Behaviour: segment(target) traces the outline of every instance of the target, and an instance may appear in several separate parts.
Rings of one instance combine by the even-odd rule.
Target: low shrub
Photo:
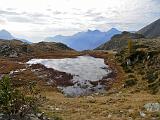
[[[22,90],[23,92],[20,91],[20,90],[13,88],[10,78],[8,76],[4,76],[0,81],[0,113],[4,114],[5,115],[5,119],[7,119],[9,120],[13,118],[17,120],[21,120],[28,114],[36,114],[38,110],[38,107],[40,103],[40,99],[41,100],[35,88],[35,84],[31,84],[30,83],[29,88],[27,91]],[[27,97],[24,93],[28,92],[28,93]]]
[[[131,87],[137,84],[137,80],[132,78],[133,79],[127,79],[125,82],[124,87],[126,88],[127,87]]]
[[[148,72],[147,70],[146,77],[147,81],[148,79],[148,83],[151,83],[155,81],[158,77],[158,73],[153,70],[149,70]]]

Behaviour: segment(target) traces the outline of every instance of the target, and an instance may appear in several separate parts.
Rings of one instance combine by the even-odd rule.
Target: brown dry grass
[[[71,98],[67,98],[62,95],[62,94],[52,91],[44,93],[49,100],[42,108],[47,114],[51,116],[55,114],[62,117],[65,120],[128,120],[131,116],[133,120],[134,119],[139,120],[143,119],[146,120],[152,117],[149,114],[144,118],[141,117],[139,113],[141,110],[144,104],[150,102],[156,102],[160,101],[160,99],[159,95],[154,95],[154,96],[145,92],[135,93],[131,93],[123,91],[122,93],[110,94],[109,96],[108,94],[104,95],[93,95],[93,97],[88,96],[90,97],[84,96],[86,97]],[[111,115],[111,118],[108,117]]]
[[[9,60],[7,59],[0,58],[0,74],[8,74],[9,72],[14,70],[23,68],[24,66],[19,64],[18,62]]]
[[[21,73],[14,78],[13,77],[13,81],[17,82],[17,85],[21,84],[22,85],[27,85],[27,82],[32,81],[38,81],[39,83],[38,85],[41,90],[43,94],[48,100],[43,107],[41,107],[42,111],[46,112],[49,116],[53,116],[55,115],[60,116],[65,120],[128,120],[132,118],[132,119],[139,120],[145,120],[150,119],[152,114],[148,113],[146,117],[144,118],[140,117],[139,113],[141,110],[144,104],[150,102],[160,102],[160,96],[158,95],[152,95],[148,93],[143,91],[139,92],[137,92],[132,89],[126,89],[122,88],[123,82],[125,75],[121,67],[115,61],[114,55],[110,52],[94,51],[96,52],[84,52],[80,53],[72,51],[68,52],[65,51],[65,52],[58,53],[60,52],[44,53],[39,53],[26,56],[22,56],[19,58],[10,59],[6,58],[1,58],[0,61],[0,73],[3,74],[9,73],[12,69],[13,70],[24,68],[24,65],[18,64],[18,60],[20,62],[25,62],[30,59],[33,58],[58,58],[75,57],[79,55],[84,55],[88,54],[92,56],[97,57],[103,58],[105,59],[105,63],[107,64],[112,68],[117,71],[116,81],[113,85],[111,90],[102,95],[94,95],[87,97],[88,96],[73,98],[69,98],[65,97],[60,93],[58,92],[56,88],[49,86],[44,86],[43,84],[44,82],[40,80],[37,76],[30,71],[29,70],[21,72]]]

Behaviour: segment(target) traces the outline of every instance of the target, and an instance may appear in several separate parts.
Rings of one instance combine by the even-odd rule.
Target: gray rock
[[[2,113],[0,113],[0,120],[3,118],[4,114]]]
[[[108,114],[108,118],[111,118],[112,116],[112,114]]]
[[[144,105],[144,107],[147,111],[151,112],[160,111],[160,104],[158,103],[148,103]]]
[[[139,112],[141,117],[145,117],[147,115],[143,112],[141,111]]]
[[[90,103],[95,103],[96,101],[94,97],[92,96],[87,96],[87,101]]]
[[[12,51],[12,53],[10,53],[9,57],[11,58],[15,58],[19,56],[18,55],[16,51]]]

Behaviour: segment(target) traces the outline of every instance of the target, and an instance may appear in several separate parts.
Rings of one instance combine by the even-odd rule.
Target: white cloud
[[[6,29],[15,34],[20,34],[25,36],[29,36],[33,41],[38,41],[42,40],[47,36],[59,34],[69,35],[79,31],[90,29],[99,29],[105,31],[112,27],[116,27],[122,30],[138,30],[143,26],[159,18],[160,16],[160,4],[159,0],[0,0],[0,29]]]

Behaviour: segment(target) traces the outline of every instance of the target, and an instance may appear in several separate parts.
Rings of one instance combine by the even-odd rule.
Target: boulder
[[[151,112],[155,112],[160,111],[160,103],[148,103],[144,105],[144,107],[147,111]]]

